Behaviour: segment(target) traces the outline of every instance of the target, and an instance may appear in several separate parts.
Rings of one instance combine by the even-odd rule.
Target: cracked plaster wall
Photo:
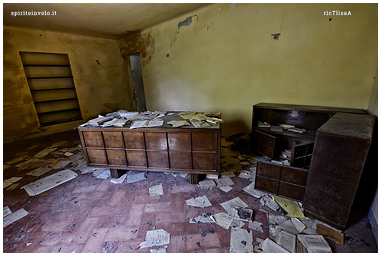
[[[133,110],[131,91],[128,86],[127,76],[117,41],[115,40],[70,34],[9,27],[4,26],[3,31],[3,117],[3,127],[4,141],[27,135],[50,132],[74,127],[100,114],[122,109]],[[19,53],[21,51],[38,52],[65,53],[69,55],[73,77],[82,114],[84,121],[66,123],[43,127],[39,127],[39,123]]]
[[[213,4],[150,28],[135,35],[132,40],[125,37],[119,40],[122,56],[143,50],[142,65],[147,106],[148,110],[177,110],[222,111],[225,122],[222,126],[223,135],[230,135],[241,132],[249,132],[251,128],[252,105],[261,102],[300,104],[356,108],[368,108],[377,69],[377,4],[239,4]],[[351,11],[351,16],[324,16],[326,10]],[[276,38],[271,34],[279,34]]]

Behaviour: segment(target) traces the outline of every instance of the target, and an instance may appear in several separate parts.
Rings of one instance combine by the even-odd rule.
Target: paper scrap
[[[241,178],[248,179],[252,178],[252,172],[247,170],[242,170],[240,173],[239,177]]]
[[[233,218],[245,221],[251,222],[252,220],[253,214],[253,210],[251,209],[247,209],[239,207],[236,207],[232,209],[232,212],[234,212],[233,217]]]
[[[221,176],[224,177],[236,177],[236,176],[233,171],[229,170],[231,171],[221,172]]]
[[[120,176],[122,177],[117,178],[113,178],[111,179],[111,183],[115,184],[119,184],[123,183],[123,182],[126,178],[127,177],[127,173],[122,175]]]
[[[276,241],[278,245],[279,245],[291,253],[295,253],[296,241],[296,235],[294,234],[289,233],[283,230],[282,230],[277,234]]]
[[[5,190],[12,190],[16,188],[19,184],[20,183],[14,183]]]
[[[147,231],[145,241],[139,244],[140,249],[141,248],[157,246],[168,244],[170,243],[170,233],[162,229],[157,229],[159,230],[153,230]]]
[[[100,169],[104,171],[96,177],[99,179],[108,179],[111,175],[111,173],[109,169],[106,169],[106,170],[102,168],[103,169]]]
[[[22,208],[17,211],[7,215],[8,216],[3,217],[3,227],[5,227],[24,217],[29,214],[27,211]]]
[[[312,251],[312,250],[316,250],[328,252],[331,252],[331,248],[330,247],[327,243],[322,235],[309,235],[299,234],[297,235],[298,239],[307,250],[310,254]]]
[[[54,168],[52,169],[58,170],[56,169],[61,169],[68,165],[71,161],[69,160],[62,160],[60,161],[59,161],[55,163],[50,165],[52,167]]]
[[[48,147],[43,150],[39,152],[32,157],[36,158],[40,158],[44,157],[57,149],[57,147]]]
[[[253,253],[252,234],[253,233],[249,230],[243,229],[234,230],[236,229],[231,229],[230,252],[231,253]]]
[[[238,197],[237,197],[230,200],[220,204],[228,213],[229,215],[233,216],[235,214],[234,210],[236,206],[239,207],[244,208],[248,206],[245,202],[244,202]]]
[[[287,212],[286,216],[290,217],[301,218],[305,217],[299,206],[297,202],[289,199],[283,198],[276,196],[272,195],[273,199]]]
[[[19,169],[17,170],[23,170],[31,168],[37,168],[44,165],[48,162],[47,160],[37,159],[36,158],[32,158],[27,161],[17,165],[15,166]]]
[[[160,185],[153,186],[149,188],[149,193],[150,197],[158,196],[159,195],[163,195],[163,191],[162,184],[158,184]]]
[[[12,213],[12,212],[9,207],[10,206],[7,206],[3,207],[3,217],[4,217]]]
[[[166,253],[166,248],[160,248],[158,249],[150,249],[150,253]]]
[[[210,189],[214,187],[216,187],[216,183],[212,180],[205,179],[207,180],[200,181],[198,184],[198,186],[202,189]]]
[[[268,238],[266,238],[261,244],[262,251],[265,253],[289,253],[288,251],[270,239]]]
[[[127,183],[131,183],[143,180],[147,178],[147,173],[146,171],[144,172],[140,172],[136,174],[131,174],[127,176]]]
[[[41,176],[50,171],[54,169],[49,166],[43,166],[45,167],[40,167],[30,172],[29,172],[25,174],[33,176],[37,177]]]
[[[94,172],[98,169],[97,168],[91,167],[86,167],[81,169],[79,170],[81,170],[81,174],[93,173]]]
[[[190,219],[189,223],[213,223],[213,220],[211,218],[211,214],[207,213],[204,213],[192,219]]]
[[[218,213],[211,216],[212,220],[218,225],[224,228],[225,229],[229,229],[230,226],[233,220],[233,216],[232,218],[229,214],[222,212],[220,213]]]
[[[217,185],[217,187],[224,187],[228,186],[235,185],[233,181],[228,177],[224,178],[222,178],[215,180],[215,182]]]
[[[174,121],[168,121],[167,123],[173,126],[174,127],[188,126],[192,125],[190,123],[184,120],[182,121],[178,121],[172,120]]]
[[[233,189],[231,186],[226,186],[222,187],[217,187],[226,193]]]
[[[193,198],[186,200],[187,205],[198,207],[202,207],[201,208],[212,206],[212,205],[208,199],[205,195],[199,197]]]
[[[246,187],[242,190],[244,191],[252,196],[256,198],[260,198],[268,194],[266,193],[255,189],[255,182],[250,183],[247,187]]]
[[[230,226],[231,228],[236,230],[239,229],[245,225],[246,224],[242,221],[238,219],[233,219],[233,220]]]
[[[3,188],[6,188],[16,182],[22,179],[24,177],[14,177],[7,179],[3,181]]]
[[[6,164],[11,165],[15,163],[19,162],[25,159],[27,156],[23,156],[15,158],[10,161],[6,162]]]
[[[251,229],[255,230],[262,233],[264,232],[263,229],[263,225],[262,223],[257,221],[252,221],[254,222],[249,222],[248,228]]]
[[[77,174],[69,169],[66,169],[38,180],[34,182],[32,182],[22,187],[30,196],[34,196],[46,191],[57,186],[77,177]]]
[[[344,244],[344,234],[341,232],[330,228],[326,226],[321,224],[317,224],[316,232],[320,235],[324,235],[322,236],[326,239],[329,239],[341,244]]]

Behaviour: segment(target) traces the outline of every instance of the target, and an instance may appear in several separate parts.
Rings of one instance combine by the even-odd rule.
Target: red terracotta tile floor
[[[71,180],[36,196],[29,196],[21,187],[31,182],[62,170],[53,170],[39,177],[25,175],[39,166],[33,166],[21,171],[15,166],[26,161],[24,160],[10,164],[3,171],[3,179],[14,177],[23,177],[16,188],[9,190],[3,189],[3,207],[8,206],[13,213],[22,208],[30,214],[3,228],[3,253],[69,253],[73,252],[94,253],[106,252],[111,253],[149,253],[151,249],[165,248],[167,253],[192,253],[196,252],[211,253],[228,253],[230,248],[230,231],[215,224],[189,223],[189,220],[203,213],[217,213],[225,210],[218,204],[239,196],[254,212],[254,220],[262,222],[264,227],[264,233],[252,230],[254,242],[257,237],[264,239],[269,235],[266,213],[258,210],[260,205],[259,199],[246,195],[240,191],[251,182],[238,177],[232,179],[235,184],[232,190],[226,193],[219,189],[202,190],[197,186],[189,183],[189,177],[183,178],[157,172],[148,172],[147,179],[133,183],[112,184],[109,179],[96,179],[91,173],[83,174],[78,170],[74,171],[79,175]],[[63,142],[56,151],[41,159],[52,160],[65,157],[56,154],[60,149],[76,147],[79,143],[77,131],[71,131],[4,144],[4,164],[20,156],[30,157],[57,142]],[[369,225],[367,217],[362,216],[359,221],[345,230],[346,242],[343,246],[330,241],[333,252],[377,252],[377,245]],[[162,229],[170,233],[170,244],[162,246],[139,248],[139,244],[145,241],[146,231]],[[198,208],[186,205],[185,200],[205,194],[212,204],[210,208]],[[164,195],[149,197],[149,187],[162,184]],[[70,164],[62,169],[72,169]],[[247,223],[241,228],[247,228]]]

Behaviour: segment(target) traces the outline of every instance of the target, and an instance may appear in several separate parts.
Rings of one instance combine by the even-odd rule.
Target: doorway
[[[140,53],[138,53],[130,55],[130,65],[132,77],[134,93],[134,97],[136,106],[136,110],[139,112],[143,112],[146,111],[146,105],[143,80],[141,64]]]

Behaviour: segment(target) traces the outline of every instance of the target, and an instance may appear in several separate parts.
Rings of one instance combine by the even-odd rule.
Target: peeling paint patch
[[[230,8],[233,10],[234,9],[236,4],[235,3],[231,3],[233,4],[230,4]]]
[[[178,23],[178,29],[180,29],[180,27],[184,26],[188,26],[192,23],[192,19],[193,17],[197,17],[198,20],[198,16],[196,15],[192,15],[194,16],[191,16],[182,21]]]

